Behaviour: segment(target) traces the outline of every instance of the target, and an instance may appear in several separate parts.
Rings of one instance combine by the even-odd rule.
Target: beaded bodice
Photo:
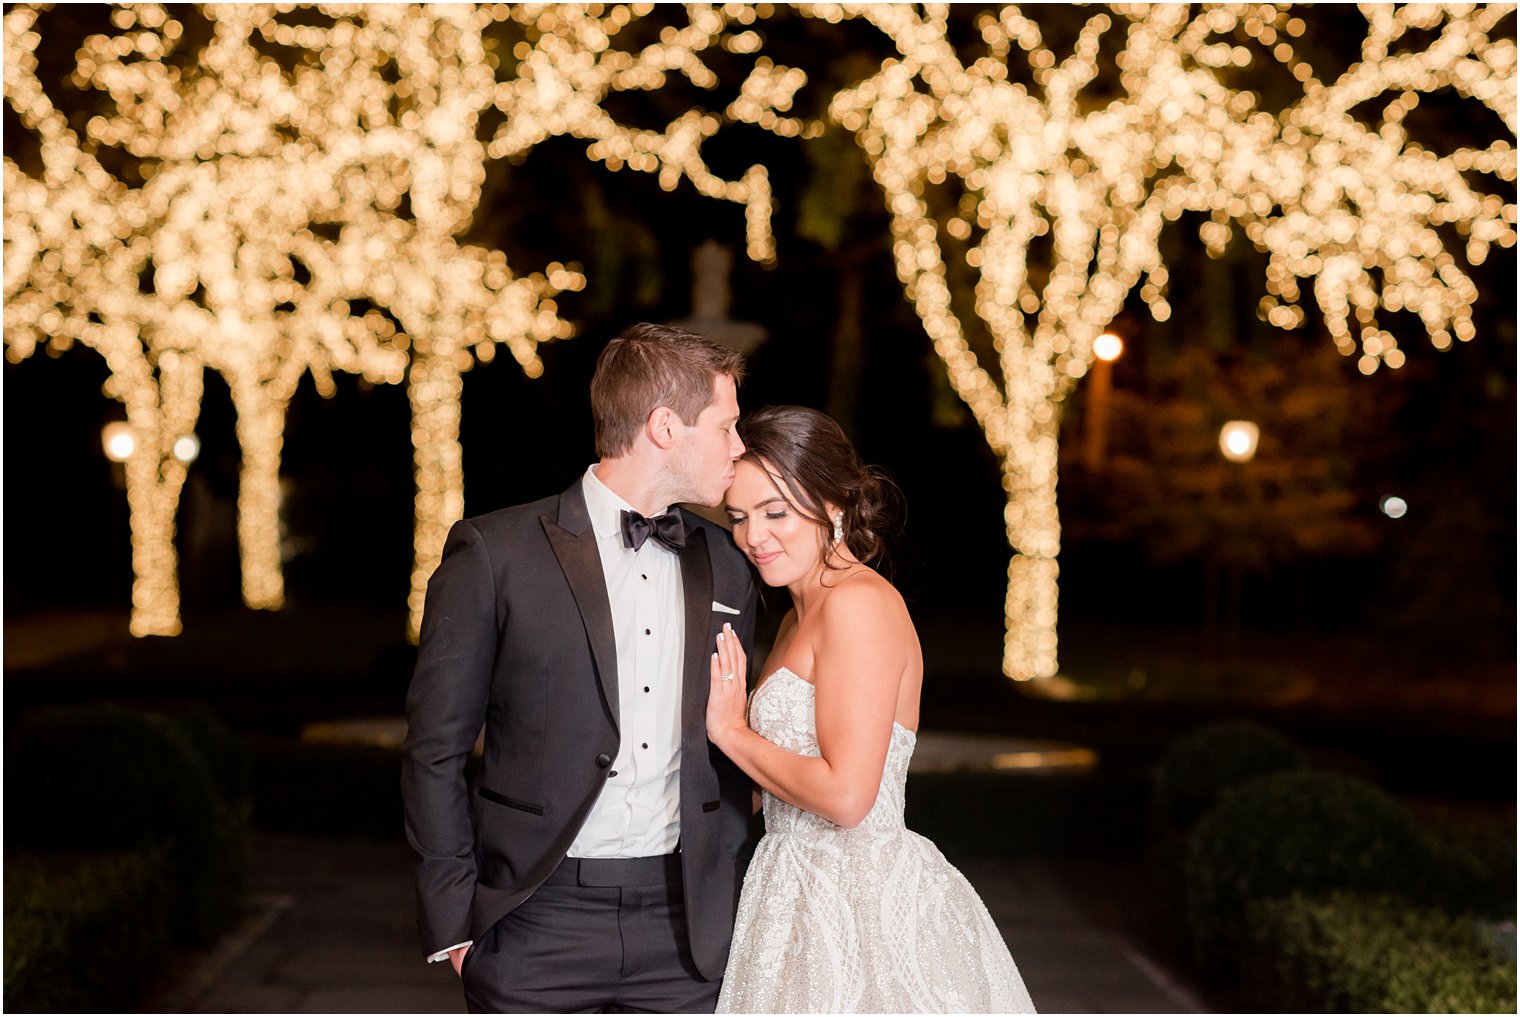
[[[917,736],[895,721],[875,805],[855,830],[845,830],[826,819],[786,803],[767,792],[762,795],[766,833],[781,833],[890,835],[902,832],[906,777]],[[749,708],[749,726],[768,740],[797,754],[819,757],[815,718],[814,685],[783,666],[763,681],[752,696]]]

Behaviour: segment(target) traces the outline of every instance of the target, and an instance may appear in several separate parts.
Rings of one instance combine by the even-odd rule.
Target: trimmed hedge
[[[15,855],[6,858],[4,885],[4,1009],[11,1012],[103,1012],[132,1010],[161,968],[170,941],[164,902],[172,877],[161,851],[147,851],[88,855]]]
[[[170,717],[170,722],[204,760],[213,784],[223,802],[237,810],[251,811],[252,788],[252,761],[246,745],[215,713],[203,706],[196,706]]]
[[[1262,724],[1249,721],[1212,723],[1175,740],[1165,751],[1153,774],[1154,799],[1161,824],[1176,831],[1187,831],[1212,808],[1226,791],[1266,774],[1305,768],[1303,755],[1285,736]]]
[[[231,921],[241,903],[246,854],[246,802],[226,802],[219,789],[235,785],[238,766],[232,744],[208,715],[196,717],[187,727],[167,718],[108,704],[52,709],[21,721],[7,739],[7,847],[37,853],[160,851],[171,876],[167,892],[169,932],[174,945],[195,947],[209,943]],[[220,745],[215,771],[196,744]]]
[[[1194,829],[1186,862],[1186,909],[1196,957],[1205,974],[1229,974],[1249,942],[1247,910],[1251,902],[1288,897],[1297,892],[1313,895],[1345,890],[1372,893],[1400,893],[1422,902],[1436,896],[1430,875],[1440,867],[1435,851],[1402,806],[1381,790],[1356,778],[1326,771],[1287,771],[1260,777],[1224,795],[1217,806]]]
[[[1260,723],[1242,720],[1210,723],[1172,740],[1151,772],[1150,862],[1153,881],[1165,899],[1179,905],[1165,912],[1163,933],[1174,949],[1185,953],[1189,936],[1182,903],[1186,898],[1186,871],[1190,831],[1229,790],[1258,777],[1272,773],[1305,769],[1306,763],[1298,749],[1284,735]]]
[[[1342,893],[1314,900],[1299,894],[1285,900],[1254,902],[1246,910],[1258,961],[1250,979],[1248,1006],[1267,1012],[1514,1013],[1516,1002],[1516,969],[1513,955],[1501,959],[1472,919],[1452,917],[1384,896],[1364,896]]]
[[[1516,842],[1512,816],[1509,822],[1484,828],[1467,829],[1436,826],[1432,831],[1437,847],[1442,878],[1438,884],[1438,897],[1448,911],[1501,920],[1514,919],[1516,899]]]

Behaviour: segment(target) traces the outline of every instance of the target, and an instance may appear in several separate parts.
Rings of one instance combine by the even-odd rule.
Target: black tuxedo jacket
[[[457,522],[428,586],[417,664],[408,694],[402,784],[407,836],[420,858],[417,873],[420,935],[427,955],[477,938],[529,896],[561,862],[599,794],[620,746],[618,676],[610,602],[579,478],[563,495]],[[754,639],[756,588],[753,570],[723,528],[682,509],[689,537],[680,557],[685,600],[680,791],[681,850],[691,952],[698,969],[707,979],[721,978],[726,962],[740,886],[752,803],[749,778],[707,741],[705,729],[711,654],[724,621],[732,623],[748,651]],[[467,785],[464,766],[484,725],[484,759],[477,788]],[[713,601],[740,609],[738,616],[713,610]]]

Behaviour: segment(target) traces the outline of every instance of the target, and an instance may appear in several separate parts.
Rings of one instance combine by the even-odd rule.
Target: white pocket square
[[[740,610],[730,607],[715,600],[712,603],[712,611],[735,615],[741,614]]]

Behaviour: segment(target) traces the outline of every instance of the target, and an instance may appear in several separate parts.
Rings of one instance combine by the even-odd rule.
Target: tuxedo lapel
[[[682,705],[682,742],[687,747],[698,746],[705,737],[705,719],[710,680],[709,658],[715,647],[709,644],[709,631],[712,614],[713,583],[711,562],[705,529],[698,525],[689,525],[686,544],[680,555],[685,604],[685,633]]]
[[[615,729],[620,730],[617,655],[613,620],[595,532],[591,526],[580,481],[576,481],[560,498],[559,520],[541,516],[540,521],[574,596],[590,645],[599,683]]]

